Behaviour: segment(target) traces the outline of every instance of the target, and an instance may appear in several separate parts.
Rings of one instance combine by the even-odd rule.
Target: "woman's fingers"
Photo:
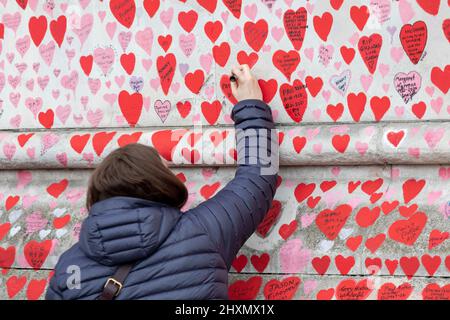
[[[244,74],[244,68],[241,66],[234,66],[232,69],[232,73],[234,74],[237,79],[242,77]]]

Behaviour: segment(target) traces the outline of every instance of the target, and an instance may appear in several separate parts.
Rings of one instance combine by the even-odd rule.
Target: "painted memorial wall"
[[[58,256],[77,241],[82,220],[88,214],[84,206],[87,179],[95,166],[113,149],[136,141],[156,147],[191,191],[185,210],[211,197],[234,176],[236,153],[230,112],[236,100],[231,94],[228,77],[232,65],[249,64],[260,83],[266,102],[271,106],[278,131],[280,147],[280,179],[271,210],[237,256],[230,271],[229,294],[232,299],[450,299],[450,101],[448,93],[450,85],[450,0],[301,0],[116,0],[106,1],[0,0],[0,299],[42,299]]]

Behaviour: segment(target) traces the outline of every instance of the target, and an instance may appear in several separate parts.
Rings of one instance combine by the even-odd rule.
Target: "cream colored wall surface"
[[[229,294],[232,299],[450,299],[450,96],[450,1],[446,0],[308,0],[182,0],[106,1],[0,0],[0,299],[42,299],[58,257],[77,241],[80,225],[87,213],[84,207],[87,180],[94,167],[112,150],[135,141],[156,147],[191,191],[185,210],[211,197],[235,175],[234,131],[230,113],[235,101],[230,92],[228,76],[233,65],[248,63],[260,81],[266,103],[271,106],[280,141],[280,181],[273,205],[263,222],[239,252],[230,271]]]

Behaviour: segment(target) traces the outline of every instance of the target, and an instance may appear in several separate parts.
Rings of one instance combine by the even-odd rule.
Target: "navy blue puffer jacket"
[[[247,99],[234,106],[231,116],[235,123],[238,154],[238,167],[234,178],[211,198],[184,213],[177,209],[161,203],[130,197],[114,197],[95,203],[92,207],[88,216],[82,224],[79,241],[60,256],[46,293],[46,299],[94,299],[100,294],[107,279],[114,274],[119,265],[135,262],[117,299],[228,299],[228,272],[234,258],[247,239],[251,236],[270,208],[276,189],[277,173],[262,173],[261,168],[267,163],[256,153],[252,153],[248,144],[241,149],[239,129],[274,129],[273,119],[269,106],[260,100]],[[74,266],[79,266],[81,282],[79,286],[71,286],[74,274]],[[272,134],[272,144],[267,143],[267,150],[271,148],[278,160],[278,143]],[[257,136],[265,130],[253,130]],[[249,160],[256,158],[256,163]]]

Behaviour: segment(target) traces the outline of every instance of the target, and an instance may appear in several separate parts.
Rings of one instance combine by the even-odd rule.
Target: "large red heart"
[[[200,190],[200,194],[206,199],[208,199],[218,190],[221,185],[221,183],[220,182],[216,182],[210,185],[206,185],[202,186]]]
[[[375,223],[379,216],[381,211],[380,207],[368,208],[370,207],[362,207],[357,213],[355,219],[358,225],[363,228],[367,228]]]
[[[244,255],[240,255],[233,260],[232,265],[237,272],[240,273],[246,265],[248,261],[248,258]]]
[[[284,107],[289,116],[297,123],[301,122],[304,114],[307,108],[308,102],[308,97],[305,85],[297,78],[292,85],[286,83],[280,86],[280,96]]]
[[[433,230],[432,230],[429,236],[429,242],[428,249],[430,250],[436,247],[446,240],[450,238],[450,233],[448,232],[442,232],[439,230],[435,229]],[[1,240],[1,235],[0,238]]]
[[[248,279],[247,281],[243,280],[239,280],[230,285],[228,289],[228,292],[230,300],[254,300],[257,296],[259,291],[262,284],[262,276],[255,276]]]
[[[263,18],[255,23],[249,21],[244,24],[244,32],[245,38],[247,42],[252,49],[257,52],[261,49],[268,35],[268,24]]]
[[[9,246],[9,247],[5,249],[2,247],[0,247],[0,268],[2,268],[7,271],[11,267],[14,262],[16,253],[16,250],[14,246]],[[2,236],[0,238],[1,239],[4,237]],[[8,229],[9,231],[9,226]]]
[[[213,55],[214,59],[219,66],[223,67],[226,65],[229,58],[231,52],[231,48],[228,42],[223,42],[223,43],[219,45],[215,45],[213,48]]]
[[[424,300],[450,300],[450,284],[446,284],[441,287],[436,283],[430,283],[423,289],[422,294],[422,296]]]
[[[412,284],[408,283],[404,283],[398,286],[398,287],[393,283],[387,282],[382,285],[378,291],[377,295],[377,299],[380,300],[405,300],[409,297],[413,290]]]
[[[325,12],[320,18],[320,16],[316,16],[313,18],[313,22],[314,28],[319,37],[324,41],[327,41],[328,36],[331,30],[333,22],[333,17],[329,12]]]
[[[276,80],[275,79],[271,79],[267,81],[263,79],[259,79],[258,82],[259,85],[263,94],[263,101],[267,103],[270,103],[274,97],[276,93],[278,88],[278,84]]]
[[[11,299],[15,297],[23,288],[26,284],[27,280],[26,276],[16,277],[18,276],[12,276],[6,281],[6,285],[8,296]]]
[[[272,60],[274,66],[284,74],[289,81],[290,81],[292,73],[295,71],[301,60],[299,53],[297,51],[293,50],[286,52],[282,50],[277,50],[274,54]]]
[[[329,104],[326,111],[327,113],[334,122],[335,122],[339,119],[340,119],[344,111],[344,105],[341,103],[339,103],[335,105],[331,104]]]
[[[355,54],[355,50],[352,48],[347,47],[345,46],[341,46],[340,51],[343,58],[345,62],[349,65],[353,61]]]
[[[254,65],[255,65],[259,58],[258,54],[254,52],[252,52],[249,54],[248,54],[244,51],[242,50],[238,52],[237,57],[239,64],[248,64],[251,69]]]
[[[350,113],[352,117],[355,122],[359,122],[363,112],[364,112],[367,99],[365,93],[361,92],[357,94],[351,93],[347,96],[347,102]]]
[[[330,3],[333,8],[333,9],[338,10],[339,10],[342,5],[344,1],[345,0],[330,0]]]
[[[335,257],[335,261],[336,267],[339,271],[341,275],[347,275],[353,267],[355,264],[355,258],[352,256],[345,257],[342,255],[338,255]]]
[[[450,85],[450,65],[446,65],[444,70],[442,70],[438,67],[434,67],[431,72],[431,80],[434,85],[438,88],[445,94],[449,91]]]
[[[286,240],[294,233],[298,226],[298,224],[297,220],[293,219],[289,224],[284,224],[280,227],[279,232],[280,236],[285,240]]]
[[[198,3],[209,12],[213,14],[216,9],[217,5],[217,0],[197,0]]]
[[[301,282],[300,278],[296,276],[291,276],[280,281],[276,279],[271,279],[273,280],[268,281],[264,288],[264,295],[267,300],[291,300],[294,296]]]
[[[23,9],[25,10],[28,2],[28,0],[16,0],[17,4]]]
[[[130,95],[126,90],[122,90],[119,95],[119,105],[122,113],[128,123],[132,129],[136,125],[140,118],[142,110],[143,104],[143,95],[137,92]]]
[[[291,10],[287,10],[284,15],[283,20],[284,26],[288,37],[292,43],[295,49],[298,51],[300,50],[304,41],[307,25],[307,12],[304,7],[300,7],[297,11]]]
[[[385,96],[380,98],[380,97],[375,96],[371,98],[370,103],[371,109],[374,115],[376,121],[380,121],[388,110],[389,110],[391,103],[389,97]]]
[[[311,76],[307,76],[305,79],[305,82],[308,89],[310,93],[313,97],[316,97],[318,93],[319,93],[323,86],[323,81],[321,77],[320,76],[316,77],[315,78]]]
[[[62,15],[57,18],[57,20],[50,21],[50,31],[54,39],[58,45],[60,47],[61,47],[66,31],[67,25],[67,21],[66,16]]]
[[[180,12],[178,16],[178,20],[180,24],[185,31],[189,33],[193,30],[197,22],[198,18],[198,13],[193,10],[191,10],[187,12]]]
[[[97,155],[98,156],[100,157],[106,147],[113,138],[115,136],[116,132],[97,132],[93,137],[92,142],[93,148]]]
[[[400,265],[403,270],[404,274],[406,275],[408,279],[412,279],[415,274],[419,268],[420,267],[420,263],[418,258],[414,256],[412,257],[407,257],[405,256],[400,258]]]
[[[295,152],[299,154],[302,150],[306,144],[307,142],[307,138],[302,136],[295,136],[292,141],[294,148]]]
[[[417,2],[422,9],[428,13],[435,16],[438,14],[440,5],[440,0],[417,0]]]
[[[47,30],[47,19],[44,15],[39,17],[31,17],[28,24],[31,37],[36,47],[40,47],[39,46],[44,38]]]
[[[180,115],[183,119],[187,117],[191,111],[192,105],[190,101],[181,102],[181,101],[176,104],[178,112],[180,113]]]
[[[407,24],[403,26],[400,32],[400,40],[403,48],[406,53],[413,64],[417,64],[420,60],[422,56],[426,46],[428,33],[427,30],[427,25],[422,21],[416,21],[413,25]]]
[[[342,135],[334,135],[332,138],[332,144],[333,146],[338,152],[343,153],[345,152],[349,144],[351,137],[350,139],[350,135],[346,134]]]
[[[408,219],[395,221],[388,229],[388,234],[391,239],[409,246],[413,245],[416,241],[424,228],[427,221],[427,215],[422,212],[417,212]]]
[[[8,211],[14,207],[19,201],[20,200],[20,196],[10,196],[6,199],[5,206],[6,211]]]
[[[421,191],[424,187],[426,183],[427,182],[423,179],[418,180],[414,179],[408,179],[403,183],[402,187],[404,199],[405,203],[407,203],[416,197]]]
[[[399,144],[403,138],[405,134],[406,133],[402,130],[397,132],[393,131],[388,132],[387,137],[388,141],[395,147],[398,147]]]
[[[93,64],[93,55],[90,55],[86,56],[81,56],[79,61],[82,68],[82,69],[87,76],[89,76],[92,70]]]
[[[151,18],[155,15],[160,6],[160,0],[144,0],[143,4],[144,8],[148,14]]]
[[[222,109],[222,104],[217,100],[216,100],[211,103],[207,101],[202,102],[201,107],[201,109],[202,113],[207,121],[210,125],[214,125],[218,119],[219,116]]]
[[[362,31],[364,28],[369,18],[370,14],[369,10],[367,6],[364,5],[360,7],[356,6],[352,6],[350,10],[350,16],[352,20],[359,30]]]
[[[273,200],[272,205],[272,206],[268,211],[266,215],[262,221],[258,226],[256,230],[256,233],[263,238],[267,237],[266,236],[272,228],[275,223],[279,220],[281,211],[281,202],[277,200]]]
[[[241,14],[242,0],[223,0],[223,2],[233,15],[235,17],[238,19],[240,18]]]
[[[221,78],[220,83],[220,87],[222,91],[231,103],[234,105],[238,103],[237,99],[234,97],[232,93],[230,80],[229,76],[225,75],[224,74]]]
[[[170,53],[165,56],[159,56],[157,59],[157,68],[160,79],[161,85],[164,93],[167,95],[173,79],[175,73],[176,63],[176,59],[174,54]]]
[[[445,19],[443,22],[442,27],[444,34],[449,42],[450,42],[450,17],[449,19]],[[1,30],[1,25],[0,28]],[[1,31],[0,33],[1,34]],[[0,37],[1,39],[1,36]]]
[[[187,130],[183,129],[177,130],[164,130],[158,131],[152,134],[151,140],[153,145],[158,151],[162,157],[168,161],[172,161],[173,152],[175,147],[182,138],[186,134]]]
[[[383,40],[380,34],[374,33],[370,37],[364,36],[359,39],[358,46],[359,51],[362,58],[370,73],[372,74],[375,72]]]
[[[385,240],[386,239],[386,235],[383,233],[381,233],[374,237],[368,238],[365,243],[366,248],[374,254],[379,248]]]
[[[130,75],[133,73],[135,66],[136,59],[135,54],[131,52],[132,53],[127,54],[123,53],[120,58],[120,61],[122,66],[129,76]]]
[[[328,269],[331,262],[331,260],[329,256],[325,256],[321,257],[316,257],[312,259],[312,265],[319,275],[324,275]]]
[[[348,219],[352,211],[352,207],[347,204],[342,204],[335,208],[334,210],[330,209],[326,209],[320,212],[317,217],[315,221],[318,227],[322,232],[329,240],[333,240],[336,238]]]
[[[110,0],[110,7],[111,11],[116,19],[125,27],[130,28],[133,23],[135,17],[136,11],[136,6],[134,0]]]
[[[344,280],[340,282],[336,289],[336,296],[337,300],[363,300],[367,298],[373,290],[373,285],[369,286],[368,283],[369,279],[364,279],[357,282],[352,279],[347,279],[349,280]]]
[[[204,30],[208,38],[214,43],[218,38],[221,34],[223,30],[223,26],[221,22],[219,21],[213,21],[215,22],[210,21],[206,23],[204,27]]]
[[[66,179],[62,179],[62,180],[56,183],[53,183],[47,187],[47,191],[49,194],[55,198],[57,198],[64,192],[67,187],[69,183],[70,182]]]
[[[47,285],[47,279],[39,279],[41,280],[36,279],[32,279],[29,283],[26,291],[26,295],[28,300],[38,300],[41,295],[43,294],[45,289]]]
[[[49,109],[45,112],[40,112],[38,115],[38,119],[41,124],[47,129],[48,129],[52,128],[54,121],[54,113],[52,109]]]
[[[0,242],[4,237],[9,231],[11,227],[11,223],[7,222],[7,223],[0,224]],[[2,263],[0,262],[0,268],[2,267]],[[0,256],[0,260],[1,262],[1,254]]]
[[[142,135],[142,132],[135,132],[131,134],[124,134],[120,136],[117,140],[119,147],[122,147],[128,145],[128,144],[137,143]]]
[[[298,203],[300,203],[309,197],[313,192],[315,190],[316,184],[314,183],[307,184],[303,183],[299,183],[296,187],[294,191],[294,194],[296,199]]]
[[[83,151],[90,137],[90,134],[86,134],[82,135],[74,135],[70,140],[70,144],[73,149],[79,154],[81,154]]]
[[[437,271],[440,265],[442,260],[440,256],[436,255],[437,256],[432,256],[428,254],[426,254],[422,256],[421,260],[424,267],[428,273],[430,277],[434,276],[435,272]]]
[[[251,258],[251,262],[254,267],[259,273],[263,273],[268,264],[270,260],[270,258],[269,254],[265,253],[264,253],[260,255],[262,256],[254,255],[252,255]]]
[[[205,78],[204,72],[202,70],[198,69],[192,73],[187,73],[185,77],[185,83],[188,89],[195,94],[199,93],[201,88],[203,85]]]
[[[32,240],[25,244],[24,249],[24,255],[26,260],[33,269],[39,270],[44,263],[49,253],[52,246],[52,240],[47,240],[40,242],[35,241],[37,240]]]

